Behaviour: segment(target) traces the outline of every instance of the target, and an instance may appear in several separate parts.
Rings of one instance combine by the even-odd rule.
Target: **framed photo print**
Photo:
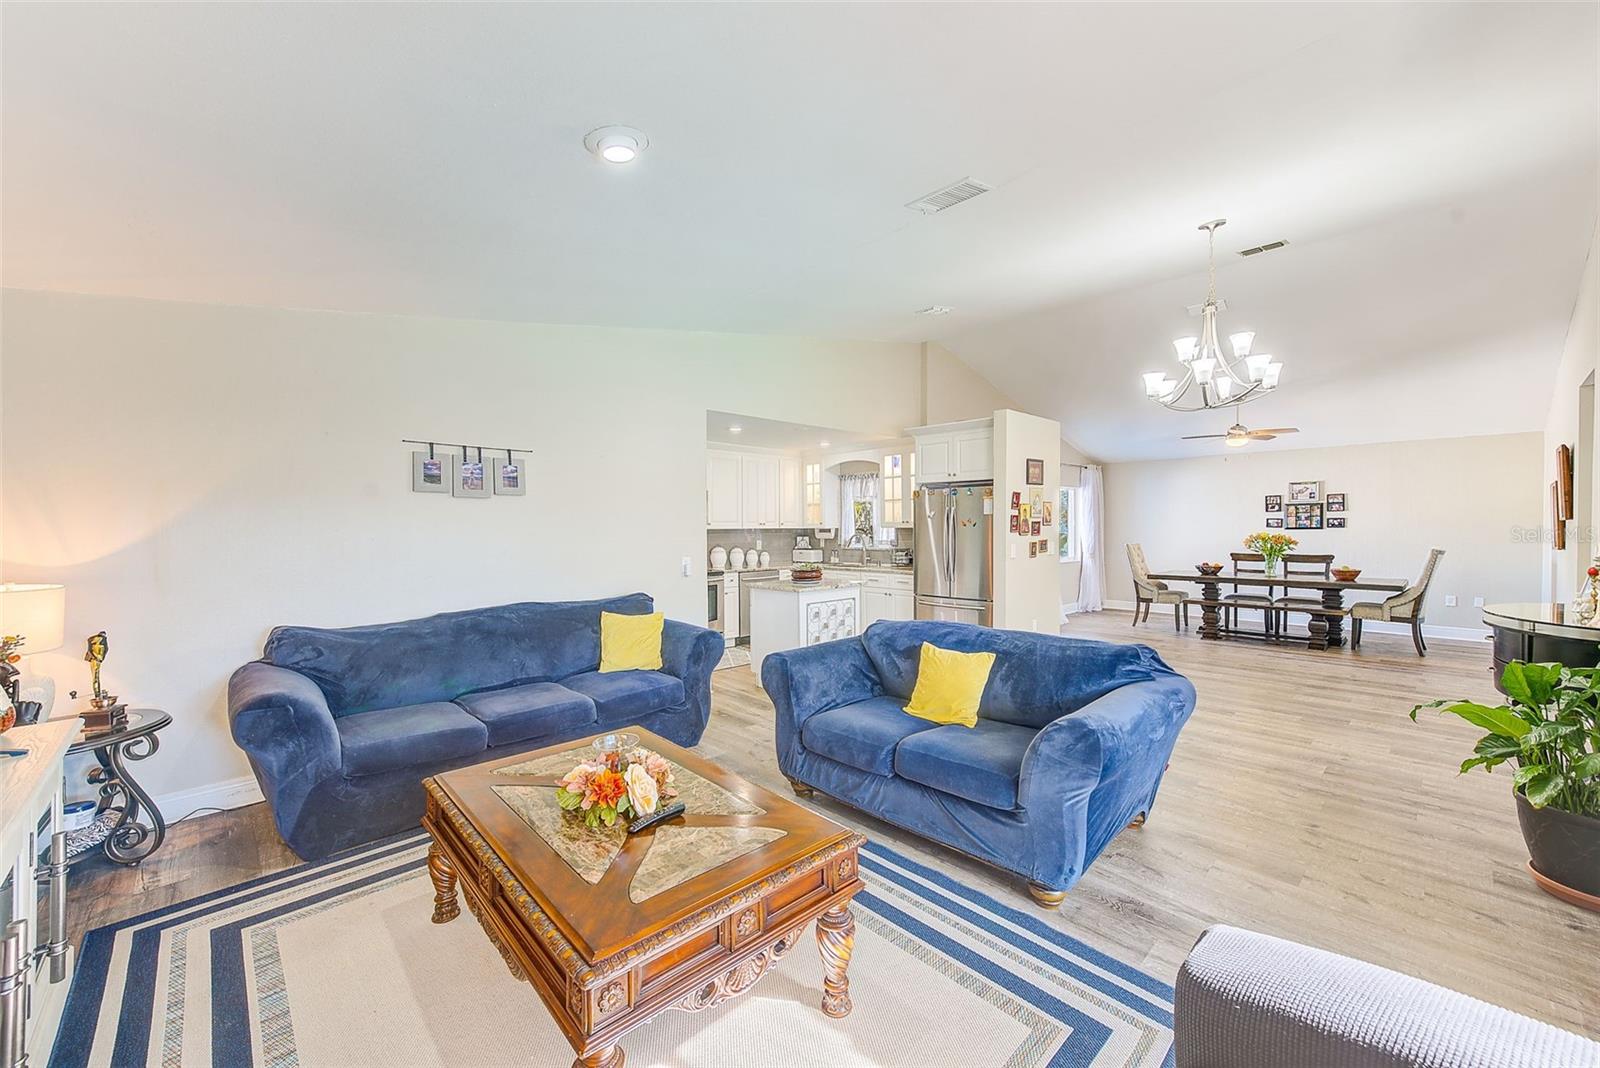
[[[481,456],[481,451],[476,459],[470,459],[465,456],[455,464],[455,475],[452,492],[455,497],[478,498],[486,498],[491,496],[491,489],[486,465]]]
[[[1270,513],[1281,513],[1283,506],[1283,499],[1281,495],[1265,495],[1265,512]]]
[[[1019,513],[1020,521],[1025,524],[1029,522],[1031,518],[1031,510],[1030,505],[1026,504],[1019,505]]]
[[[1286,509],[1286,528],[1291,529],[1323,529],[1323,505],[1319,503],[1306,503],[1296,504],[1290,503]]]
[[[1031,514],[1036,517],[1042,516],[1043,506],[1043,497],[1041,492],[1035,491],[1031,497]]]
[[[414,451],[412,455],[412,488],[414,492],[433,493],[451,493],[454,477],[454,456],[447,454],[440,455],[422,451]]]
[[[1041,538],[1038,542],[1039,551],[1041,555],[1048,555],[1049,551],[1049,542],[1047,538]]]
[[[496,458],[492,462],[492,491],[494,495],[526,495],[526,469],[520,461]]]
[[[1282,517],[1272,517],[1265,520],[1265,524],[1267,528],[1281,528],[1285,525]]]
[[[1009,515],[1009,532],[1013,534],[1020,533],[1020,519],[1018,514],[1014,512]]]
[[[1038,555],[1038,543],[1030,540],[1030,549],[1029,554],[1030,558],[1036,558]]]
[[[1035,518],[1031,523],[1031,535],[1036,538],[1041,534],[1041,521]]]
[[[1322,501],[1322,481],[1299,481],[1288,483],[1288,500],[1292,503],[1317,503]]]
[[[1044,460],[1028,458],[1026,462],[1026,484],[1032,486],[1042,486],[1044,482]]]
[[[1345,493],[1328,493],[1326,496],[1326,512],[1341,512],[1345,511]]]
[[[1051,502],[1045,501],[1043,504],[1042,521],[1044,525],[1049,526],[1053,524],[1053,511]]]
[[[1326,526],[1329,528],[1344,528],[1346,525],[1346,517],[1342,516],[1329,516],[1326,520]]]
[[[1011,495],[1011,508],[1014,510],[1020,507],[1021,501],[1021,491],[1013,491]]]

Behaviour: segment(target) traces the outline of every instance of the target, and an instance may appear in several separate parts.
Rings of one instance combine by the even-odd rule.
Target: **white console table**
[[[72,956],[65,929],[66,851],[62,815],[65,754],[79,735],[82,721],[75,716],[0,733],[0,750],[25,751],[23,756],[0,756],[0,884],[9,879],[9,891],[0,902],[0,1068],[23,1068],[46,1064],[64,1005],[72,969]],[[41,883],[48,887],[48,909],[42,920],[38,906]],[[49,861],[41,868],[39,861],[43,841],[49,843]],[[41,837],[39,827],[48,821],[48,831]]]

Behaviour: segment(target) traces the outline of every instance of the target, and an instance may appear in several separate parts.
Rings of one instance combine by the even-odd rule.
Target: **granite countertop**
[[[825,577],[821,581],[807,583],[796,583],[792,581],[774,580],[760,581],[747,584],[747,589],[791,593],[801,593],[820,590],[833,590],[858,586],[859,581],[851,579],[832,579]]]
[[[827,571],[836,570],[859,572],[863,571],[910,575],[915,569],[909,565],[901,566],[875,563],[865,566],[855,563],[824,563],[819,565]],[[765,567],[721,568],[708,567],[707,576],[721,576],[728,573],[741,574],[747,572],[791,569],[797,565],[786,561],[781,563],[775,562]]]

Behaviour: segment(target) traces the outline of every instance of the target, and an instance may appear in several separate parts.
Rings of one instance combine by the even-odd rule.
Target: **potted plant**
[[[1278,573],[1280,563],[1283,555],[1298,545],[1298,540],[1287,534],[1268,531],[1260,531],[1247,536],[1243,543],[1246,548],[1263,556],[1265,575],[1274,578]]]
[[[1416,706],[1410,712],[1413,721],[1424,707],[1451,713],[1488,732],[1475,744],[1475,754],[1460,765],[1461,774],[1480,766],[1486,771],[1509,761],[1516,767],[1511,779],[1522,833],[1530,854],[1530,866],[1541,887],[1572,902],[1600,909],[1600,668],[1580,668],[1515,661],[1507,665],[1500,681],[1509,703],[1492,707],[1465,700],[1440,700]]]

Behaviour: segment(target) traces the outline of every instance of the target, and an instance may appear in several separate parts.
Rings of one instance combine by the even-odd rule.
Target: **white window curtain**
[[[881,511],[879,476],[862,474],[858,475],[842,475],[839,480],[841,500],[839,542],[840,547],[848,546],[859,533],[870,547],[878,541],[877,525]]]
[[[1103,474],[1100,465],[1085,466],[1081,475],[1078,507],[1079,511],[1079,537],[1081,560],[1079,607],[1080,611],[1098,611],[1102,609],[1105,583],[1104,556],[1103,548],[1104,538]]]

